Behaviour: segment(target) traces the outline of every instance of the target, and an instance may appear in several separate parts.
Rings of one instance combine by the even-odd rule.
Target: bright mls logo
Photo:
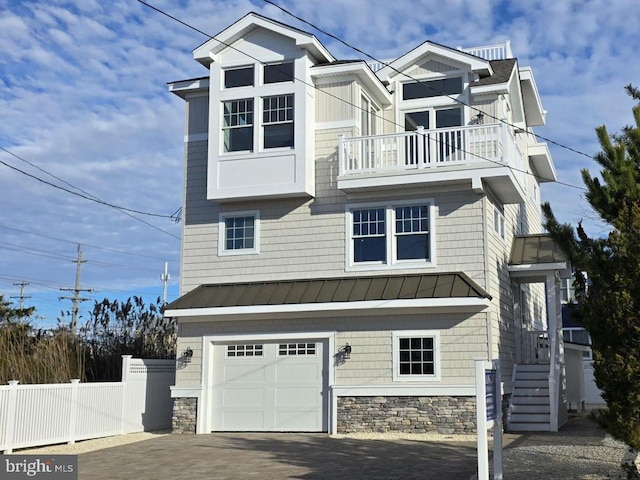
[[[0,480],[11,479],[11,480],[28,479],[71,480],[77,480],[77,455],[60,455],[52,456],[30,455],[11,455],[3,457],[0,468]]]

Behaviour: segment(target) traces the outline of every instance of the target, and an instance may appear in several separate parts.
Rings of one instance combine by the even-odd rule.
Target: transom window
[[[258,212],[254,211],[250,212],[243,212],[227,213],[221,214],[219,224],[219,255],[234,255],[252,253],[258,253],[258,235],[259,219]]]
[[[461,94],[463,90],[462,77],[453,77],[451,78],[445,78],[406,83],[402,84],[402,96],[403,100],[409,100],[423,98],[430,98],[440,96]]]
[[[264,84],[268,84],[286,82],[290,82],[294,80],[294,66],[293,62],[283,62],[285,63],[280,63],[264,65],[263,70],[263,80]]]
[[[369,268],[379,266],[383,268],[390,266],[422,266],[433,261],[433,201],[423,201],[409,204],[365,207],[361,208],[353,207],[347,211],[347,224],[350,235],[348,249],[349,253],[348,264],[353,267],[364,267]]]
[[[285,344],[279,344],[278,349],[278,356],[310,356],[316,354],[316,343],[287,343]]]
[[[243,67],[224,70],[224,84],[225,88],[230,88],[246,86],[254,86],[254,66],[246,66],[248,67]]]
[[[248,344],[244,345],[228,345],[226,353],[227,357],[252,357],[263,356],[263,345],[259,344]]]
[[[223,132],[224,152],[249,151],[253,151],[253,99],[248,99],[233,100],[223,102],[224,107],[223,114]]]
[[[398,332],[393,332],[393,378],[397,381],[426,381],[439,380],[440,375],[439,362],[439,332],[435,331],[403,331]]]
[[[292,93],[285,95],[273,96],[263,98],[263,134],[264,148],[293,147],[294,141],[294,97]]]

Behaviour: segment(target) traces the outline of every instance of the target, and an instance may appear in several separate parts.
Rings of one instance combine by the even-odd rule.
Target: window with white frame
[[[440,338],[439,331],[421,330],[419,331],[397,331],[392,333],[393,351],[393,381],[440,381]]]
[[[219,226],[219,232],[218,255],[238,255],[259,253],[259,212],[255,211],[248,211],[246,212],[236,212],[224,213],[220,215]]]
[[[347,262],[348,268],[373,269],[378,268],[424,266],[434,263],[434,205],[431,199],[410,202],[366,205],[347,205]]]
[[[463,90],[463,86],[462,77],[449,77],[430,80],[415,81],[402,84],[402,100],[409,100],[461,94]]]
[[[253,99],[249,98],[223,102],[223,136],[224,152],[253,151],[253,117]]]
[[[228,345],[226,353],[227,358],[252,357],[263,356],[263,345],[259,344],[247,344],[243,345]]]
[[[496,207],[494,207],[494,231],[503,239],[505,239],[505,218],[503,213]]]
[[[434,245],[435,237],[433,232],[434,218],[434,201],[424,199],[409,202],[381,204],[353,205],[347,206],[347,265],[352,268],[367,269],[398,267],[425,267],[434,262]]]
[[[251,91],[253,96],[245,98],[235,98],[222,101],[222,129],[221,153],[255,152],[253,151],[294,147],[294,105],[293,82],[294,62],[280,62],[279,63],[262,65],[261,75],[256,75],[256,66],[229,67],[222,71],[224,90],[232,91],[239,87],[253,87],[253,90],[243,89],[238,91],[246,92]],[[291,83],[291,92],[286,92],[287,86],[278,87],[278,91],[286,90],[277,95],[273,95],[273,84],[283,84],[287,82]]]
[[[293,147],[294,143],[294,98],[293,94],[282,95],[266,97],[263,98],[263,145],[265,149],[283,147]]]
[[[576,343],[577,344],[589,346],[591,345],[591,339],[586,329],[579,327],[568,327],[563,329],[563,340],[566,342]],[[591,360],[593,359],[591,350],[582,352],[583,360]]]
[[[316,352],[316,343],[285,343],[283,344],[279,344],[278,349],[278,356],[315,356]]]

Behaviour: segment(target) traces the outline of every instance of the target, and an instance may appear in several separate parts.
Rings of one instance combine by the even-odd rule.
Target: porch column
[[[562,329],[562,314],[560,284],[560,277],[558,272],[547,273],[545,282],[547,302],[547,312],[550,348],[549,392],[550,398],[550,431],[558,431],[558,424],[563,424],[567,416],[566,408],[564,382],[564,355]]]

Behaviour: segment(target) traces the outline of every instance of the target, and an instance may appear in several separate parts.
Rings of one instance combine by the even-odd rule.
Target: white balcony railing
[[[513,58],[513,54],[510,45],[510,41],[507,41],[503,44],[466,48],[458,47],[459,50],[485,59],[486,60],[501,60]]]
[[[416,131],[382,135],[348,138],[341,137],[339,151],[339,176],[346,176],[370,173],[385,173],[412,170],[434,169],[449,166],[467,166],[480,164],[484,167],[512,167],[513,173],[521,186],[524,165],[523,158],[508,127],[502,123],[491,125],[477,125],[429,130],[425,130],[420,127]]]

